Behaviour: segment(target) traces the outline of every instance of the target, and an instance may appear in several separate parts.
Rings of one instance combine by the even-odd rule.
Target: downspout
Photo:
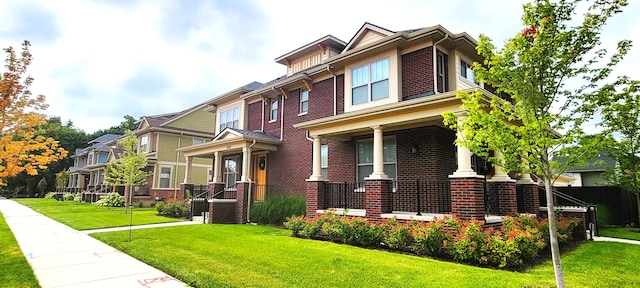
[[[285,98],[283,94],[282,96],[282,110],[280,114],[281,114],[281,122],[280,129],[281,127],[280,136],[280,141],[284,140],[283,139],[284,133],[284,118],[285,102]]]
[[[438,94],[439,93],[437,87],[437,68],[438,70],[437,63],[437,49],[436,45],[442,42],[447,39],[448,39],[448,33],[445,33],[445,36],[441,39],[437,41],[433,44],[433,57],[432,55],[433,61],[434,75],[433,79],[434,83],[434,94]],[[443,85],[445,84],[444,82]]]
[[[334,111],[334,115],[337,115],[337,85],[336,74],[331,71],[330,69],[330,65],[327,66],[327,70],[333,77],[333,94],[334,100],[333,104]]]
[[[261,132],[264,132],[265,120],[265,110],[264,108],[267,104],[265,99],[263,96],[262,100],[261,115]]]
[[[248,190],[249,190],[248,194],[247,209],[247,223],[250,223],[250,213],[251,207],[250,203],[251,203],[252,188],[252,184],[253,182],[251,178],[247,177],[247,179],[249,182],[249,186]],[[254,139],[251,145],[249,145],[248,149],[251,153],[251,147],[252,147],[256,144],[256,140]],[[249,163],[247,164],[251,165],[251,155],[249,155]]]

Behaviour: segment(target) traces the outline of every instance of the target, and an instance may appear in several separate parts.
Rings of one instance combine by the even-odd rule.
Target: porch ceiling
[[[459,112],[464,111],[460,108],[461,104],[460,100],[455,97],[456,91],[451,91],[445,93],[389,104],[319,119],[305,122],[294,125],[294,128],[308,130],[311,136],[317,136],[341,139],[342,138],[348,139],[353,136],[363,133],[371,133],[371,127],[378,126],[382,126],[385,131],[431,125],[442,125],[442,113],[448,111]]]

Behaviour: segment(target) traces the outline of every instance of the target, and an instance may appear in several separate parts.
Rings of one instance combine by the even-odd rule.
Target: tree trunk
[[[637,217],[638,222],[636,222],[636,227],[640,226],[640,193],[638,192],[635,193],[636,198],[637,210],[638,216],[637,214],[638,219]]]
[[[543,157],[544,169],[545,174],[543,178],[545,188],[545,192],[549,225],[549,237],[550,235],[549,243],[552,255],[552,260],[556,282],[558,288],[565,288],[566,286],[561,263],[559,245],[557,235],[557,229],[553,195],[553,191],[551,185],[551,170],[548,164],[548,154],[544,151],[542,157]]]

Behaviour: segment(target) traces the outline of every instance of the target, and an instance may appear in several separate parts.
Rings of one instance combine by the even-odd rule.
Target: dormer
[[[346,44],[345,42],[331,35],[328,35],[317,40],[281,56],[275,59],[277,63],[287,66],[287,70],[286,77],[296,73],[317,65],[322,64],[328,59],[341,53],[341,51],[345,48]]]

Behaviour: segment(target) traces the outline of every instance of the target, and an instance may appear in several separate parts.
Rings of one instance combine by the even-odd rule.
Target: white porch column
[[[320,136],[315,136],[313,137],[312,160],[312,175],[306,180],[312,181],[323,180],[321,165],[321,140]]]
[[[373,170],[372,174],[365,179],[388,179],[389,177],[384,173],[383,135],[382,126],[372,126],[373,132]]]
[[[222,183],[222,169],[223,171],[222,162],[222,156],[220,152],[214,152],[213,176],[213,182],[216,183]]]
[[[511,177],[506,173],[502,170],[502,167],[498,165],[494,165],[495,174],[494,175],[491,179],[491,180],[496,181],[512,181]],[[503,158],[503,153],[499,151],[494,151],[495,158],[502,160]]]
[[[246,146],[242,148],[243,156],[242,164],[242,169],[241,182],[246,182],[250,181],[250,175],[251,153],[251,148],[248,146]]]
[[[457,163],[458,169],[452,174],[455,176],[461,176],[463,177],[470,176],[472,177],[478,175],[471,167],[471,152],[468,148],[461,145],[457,144]],[[462,120],[466,119],[466,115],[459,115],[458,127],[456,135],[458,140],[464,139],[464,135],[462,129]]]
[[[520,179],[517,180],[517,184],[531,184],[535,183],[531,177],[530,173],[522,173]],[[529,168],[528,162],[525,158],[526,158],[526,154],[525,157],[523,157],[523,170],[527,171]]]
[[[191,170],[192,166],[193,158],[192,156],[185,156],[186,161],[185,170],[185,174],[183,183],[188,184],[186,183],[191,183]]]

